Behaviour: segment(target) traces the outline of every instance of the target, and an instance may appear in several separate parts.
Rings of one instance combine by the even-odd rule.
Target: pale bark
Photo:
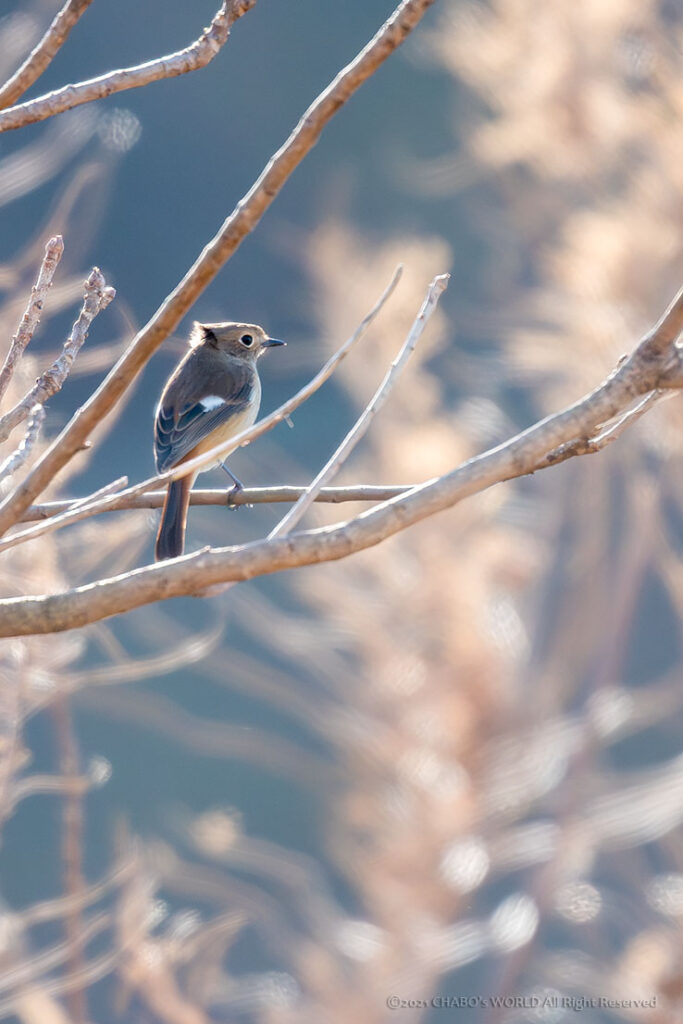
[[[22,483],[0,506],[0,535],[18,521],[29,506],[84,444],[93,430],[116,404],[146,363],[262,217],[294,170],[318,140],[325,126],[355,92],[403,42],[420,21],[435,0],[402,0],[394,12],[364,49],[335,78],[310,106],[284,144],[273,156],[257,180],[204,249],[181,281],[135,338],[98,389],[79,410]]]
[[[601,385],[569,407],[537,423],[500,445],[462,464],[449,473],[421,485],[396,498],[383,502],[348,522],[232,548],[208,549],[53,595],[0,600],[0,637],[69,630],[162,599],[197,593],[213,585],[241,581],[283,570],[339,559],[369,547],[497,483],[531,473],[553,464],[551,456],[562,446],[576,442],[576,455],[591,450],[584,443],[605,432],[605,426],[617,417],[622,427],[633,420],[622,420],[636,402],[660,388],[679,387],[683,376],[681,353],[675,343],[683,327],[683,289],[655,327]]]

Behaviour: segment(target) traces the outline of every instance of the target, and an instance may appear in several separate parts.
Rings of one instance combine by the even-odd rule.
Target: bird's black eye
[[[249,334],[245,334],[241,336],[241,341],[244,346],[249,347],[253,344],[253,336]]]

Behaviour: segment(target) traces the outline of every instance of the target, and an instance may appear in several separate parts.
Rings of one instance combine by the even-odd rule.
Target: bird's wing
[[[197,389],[188,388],[187,383],[182,376],[171,382],[163,394],[156,414],[155,431],[155,455],[157,470],[161,472],[176,465],[213,431],[234,417],[239,417],[248,410],[254,397],[255,378],[246,366],[237,365],[233,371],[222,368],[219,383],[210,382]]]

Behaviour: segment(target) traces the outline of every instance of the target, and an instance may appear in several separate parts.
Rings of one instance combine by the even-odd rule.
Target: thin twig
[[[435,0],[402,0],[395,11],[365,48],[335,78],[310,106],[284,144],[273,156],[261,174],[182,279],[139,333],[99,387],[77,412],[66,427],[11,495],[0,504],[0,535],[4,534],[77,452],[106,414],[112,409],[152,355],[189,310],[194,302],[255,227],[292,173],[318,140],[327,123],[358,89],[403,42],[418,24]]]
[[[73,776],[60,776],[50,773],[22,776],[15,784],[12,790],[12,798],[15,803],[37,795],[69,796],[75,794],[79,796],[84,795],[93,787],[93,781],[85,775]]]
[[[590,438],[578,438],[564,444],[550,452],[541,460],[536,469],[542,469],[554,465],[558,465],[571,457],[598,453],[619,438],[626,429],[666,395],[665,391],[657,389],[648,394],[614,422],[605,427],[601,432]]]
[[[5,1012],[9,1000],[4,994],[8,992],[11,1000],[19,987],[41,981],[45,975],[64,964],[69,956],[68,942],[60,942],[14,965],[0,973],[0,991],[7,1000],[0,1003],[0,1013]],[[81,937],[84,944],[88,943],[111,926],[111,915],[107,913],[97,913],[88,920],[82,930]]]
[[[10,411],[0,418],[0,442],[4,441],[15,427],[25,419],[36,404],[42,405],[62,387],[70,371],[74,361],[87,337],[90,326],[94,318],[111,302],[115,295],[115,290],[105,285],[104,277],[96,266],[85,282],[85,292],[83,306],[58,359],[37,380],[35,384],[29,391]]]
[[[297,501],[268,535],[269,540],[289,533],[305,514],[324,485],[335,476],[354,448],[367,431],[373,417],[385,402],[414,349],[443,292],[447,287],[450,274],[436,276],[429,286],[425,299],[404,343],[381,384],[357,421],[331,457]]]
[[[67,684],[68,693],[76,693],[84,689],[93,689],[99,686],[111,686],[123,682],[139,682],[147,678],[160,676],[172,672],[178,672],[182,669],[205,660],[217,649],[224,634],[224,623],[219,622],[217,626],[197,635],[186,636],[174,646],[166,646],[161,653],[145,657],[137,655],[113,662],[109,661],[104,665],[69,673]]]
[[[58,264],[64,252],[64,243],[61,235],[57,235],[49,239],[35,285],[33,286],[30,300],[23,315],[17,331],[11,341],[9,350],[0,373],[0,403],[13,376],[14,369],[31,339],[39,323],[45,300]]]
[[[119,69],[79,83],[68,85],[44,95],[0,112],[0,133],[36,123],[75,107],[122,91],[147,85],[159,80],[178,76],[204,67],[215,57],[227,40],[232,26],[235,21],[255,5],[256,0],[224,0],[209,26],[198,39],[182,50],[129,68]]]
[[[95,707],[111,721],[135,722],[137,727],[165,735],[181,745],[184,749],[195,752],[205,758],[238,760],[257,764],[305,785],[319,785],[323,779],[333,780],[336,771],[318,752],[304,749],[297,743],[253,726],[246,730],[238,724],[220,721],[191,713],[181,708],[165,697],[139,691],[134,694],[127,692],[124,699],[120,687],[106,687],[95,693],[89,688],[83,691],[80,699],[85,707]]]
[[[0,482],[17,472],[26,461],[37,441],[45,416],[45,408],[40,404],[36,404],[30,411],[26,431],[24,437],[16,449],[0,465]]]
[[[53,595],[0,599],[0,636],[32,635],[75,628],[156,601],[193,593],[214,585],[241,581],[283,570],[331,561],[368,548],[492,485],[534,472],[547,454],[580,437],[592,437],[598,427],[629,411],[635,400],[657,389],[661,376],[670,374],[682,357],[672,342],[662,348],[660,335],[675,339],[683,325],[683,290],[657,325],[601,385],[569,407],[537,423],[497,447],[471,459],[446,474],[376,506],[348,521],[279,538],[219,549],[207,549]]]
[[[122,476],[96,490],[89,495],[85,496],[70,503],[70,510],[74,510],[82,507],[88,505],[95,500],[120,491],[128,485],[128,476]]]
[[[71,30],[92,2],[92,0],[66,0],[65,4],[57,14],[41,39],[14,74],[0,88],[0,111],[15,103],[40,76],[49,65],[66,40]]]
[[[191,492],[190,501],[191,506],[220,506],[231,505],[246,505],[288,503],[296,502],[307,489],[303,486],[274,486],[270,487],[245,487],[236,493],[234,488],[208,489],[196,489]],[[350,502],[370,502],[375,503],[396,497],[413,489],[415,484],[400,485],[354,485],[322,488],[315,498],[316,502],[334,504]],[[22,518],[21,522],[35,522],[49,519],[91,500],[94,495],[89,495],[77,500],[69,499],[47,502],[29,507]],[[108,511],[157,509],[163,507],[166,491],[153,491],[141,495],[125,496],[118,502],[107,509],[96,509],[89,511],[93,515]]]
[[[59,919],[66,913],[76,909],[87,910],[129,879],[138,863],[132,856],[126,858],[121,858],[119,863],[100,880],[87,886],[76,898],[62,896],[38,902],[18,911],[16,915],[20,924],[24,928],[32,927],[38,924]]]
[[[15,992],[0,1001],[0,1018],[7,1016],[19,1016],[23,1021],[32,1019],[28,1014],[33,1013],[34,1019],[43,1019],[46,1005],[41,1001],[39,1015],[29,1001],[36,990],[42,995],[64,995],[75,987],[86,988],[94,985],[97,981],[111,973],[118,967],[127,950],[117,943],[113,950],[92,958],[85,965],[82,971],[75,975],[71,974],[64,977],[53,977],[46,971],[44,976],[37,976],[35,990],[24,984],[17,984]],[[108,916],[102,915],[96,919],[98,930],[91,929],[86,938],[91,938],[104,930],[109,923]],[[36,957],[28,962],[36,963]]]
[[[23,531],[19,531],[0,541],[0,552],[14,546],[93,515],[121,507],[119,503],[143,494],[152,488],[171,481],[213,462],[220,456],[221,461],[239,447],[249,443],[271,429],[289,415],[320,388],[362,337],[396,287],[402,273],[402,268],[399,264],[381,296],[353,333],[313,378],[290,399],[250,428],[239,433],[229,440],[163,473],[158,474],[113,495],[98,497],[99,492],[80,500],[76,506],[71,505],[66,511]]]

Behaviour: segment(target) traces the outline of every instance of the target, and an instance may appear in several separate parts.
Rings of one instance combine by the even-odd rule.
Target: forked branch
[[[74,85],[68,85],[44,95],[0,112],[0,133],[42,121],[80,105],[104,98],[114,93],[147,85],[158,80],[178,76],[204,67],[215,57],[227,40],[233,23],[255,5],[256,0],[225,0],[209,26],[197,40],[183,50],[129,68],[119,69]],[[16,73],[21,77],[16,81],[12,78],[0,92],[0,102],[5,89],[11,97],[18,87],[20,96],[30,83],[24,85],[21,74],[27,77],[35,71],[41,61],[31,64],[33,53],[28,60],[28,66]],[[79,7],[78,3],[68,4],[58,17],[69,7]],[[65,32],[57,47],[61,45],[66,37]],[[88,6],[80,2],[81,7]]]
[[[318,140],[325,126],[356,91],[403,42],[420,21],[434,0],[402,0],[395,11],[374,37],[349,65],[344,68],[310,106],[284,144],[273,156],[257,180],[204,249],[186,275],[133,340],[127,350],[91,397],[78,411],[67,426],[35,465],[24,481],[0,506],[0,535],[20,519],[29,506],[81,448],[97,425],[116,404],[146,363],[262,217],[294,170]]]
[[[128,480],[116,481],[70,505],[67,509],[48,521],[12,534],[8,537],[0,540],[0,552],[9,548],[93,515],[125,507],[128,501],[144,494],[153,488],[176,479],[190,471],[200,469],[218,460],[223,461],[239,447],[247,444],[261,436],[290,415],[325,383],[343,360],[363,336],[398,284],[402,271],[400,264],[381,296],[350,337],[328,360],[317,374],[293,396],[275,410],[248,429],[242,431],[228,440],[180,465],[125,489]]]
[[[653,330],[600,386],[571,406],[544,419],[499,446],[460,465],[450,473],[423,484],[398,497],[379,504],[347,522],[236,547],[208,549],[57,594],[0,601],[0,636],[53,632],[78,627],[151,602],[194,593],[218,584],[241,581],[282,570],[339,559],[374,545],[416,523],[497,483],[530,473],[543,466],[548,454],[573,441],[592,438],[616,416],[624,426],[623,417],[642,397],[681,379],[681,354],[675,342],[683,328],[683,289]]]
[[[17,101],[43,73],[66,40],[71,30],[92,2],[92,0],[66,0],[65,4],[57,14],[39,42],[19,68],[0,88],[0,110],[4,109]]]

